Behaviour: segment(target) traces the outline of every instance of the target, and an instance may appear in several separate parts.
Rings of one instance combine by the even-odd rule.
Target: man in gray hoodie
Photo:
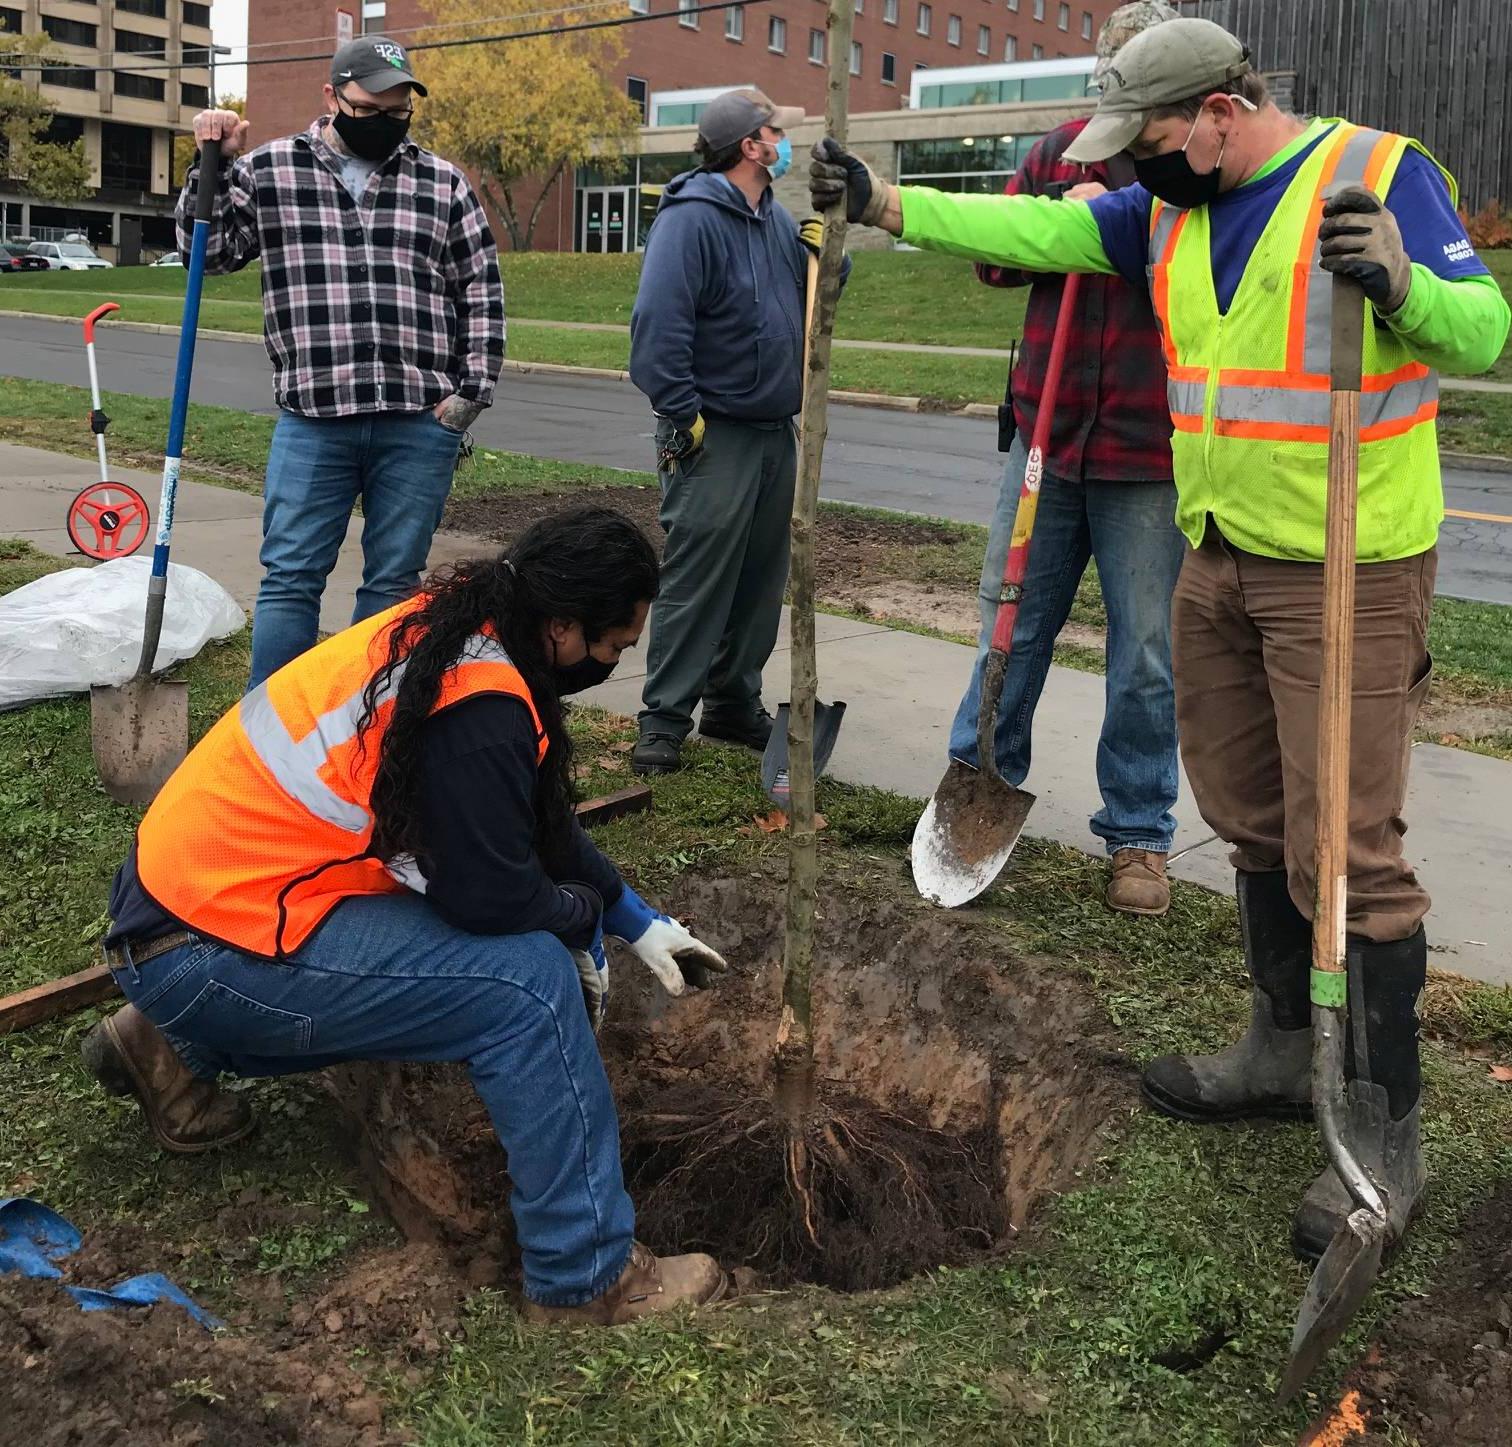
[[[696,149],[702,164],[667,184],[648,240],[631,326],[631,377],[654,409],[662,501],[660,519],[667,536],[660,593],[652,612],[639,740],[631,758],[636,773],[651,774],[675,771],[699,700],[701,734],[764,749],[773,723],[761,700],[761,673],[775,642],[788,568],[789,524],[796,474],[794,418],[801,406],[808,247],[818,249],[818,218],[800,227],[772,195],[771,182],[787,172],[792,150],[784,131],[802,118],[802,108],[777,107],[758,90],[736,90],[719,96],[702,112]]]

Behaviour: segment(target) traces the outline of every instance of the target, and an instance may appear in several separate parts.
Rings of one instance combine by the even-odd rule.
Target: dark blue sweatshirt
[[[793,418],[801,409],[804,308],[808,257],[792,215],[766,191],[755,211],[726,175],[694,170],[667,183],[648,239],[631,324],[631,378],[657,413],[687,427],[701,411],[747,421],[774,422]]]

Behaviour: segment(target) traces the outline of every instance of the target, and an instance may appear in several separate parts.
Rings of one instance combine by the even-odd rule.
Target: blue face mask
[[[790,138],[785,136],[773,145],[776,152],[775,160],[767,166],[771,179],[775,181],[784,176],[790,169],[792,162],[792,147]]]

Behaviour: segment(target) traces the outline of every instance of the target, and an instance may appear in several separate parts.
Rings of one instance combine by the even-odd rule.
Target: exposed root
[[[661,1098],[625,1112],[624,1141],[628,1185],[638,1205],[638,1234],[656,1251],[707,1250],[729,1265],[756,1265],[776,1284],[801,1278],[847,1291],[883,1287],[939,1265],[959,1264],[992,1248],[1010,1228],[985,1142],[938,1131],[909,1116],[824,1087],[801,1132],[792,1131],[767,1098],[737,1095],[716,1087],[685,1083],[659,1093]]]

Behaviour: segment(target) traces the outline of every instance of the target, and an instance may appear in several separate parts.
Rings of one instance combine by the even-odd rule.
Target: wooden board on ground
[[[0,1036],[51,1020],[101,1002],[119,993],[109,969],[103,964],[0,998]],[[575,807],[578,818],[585,828],[609,822],[629,814],[650,810],[653,793],[648,785],[635,785],[611,794],[580,803]]]

